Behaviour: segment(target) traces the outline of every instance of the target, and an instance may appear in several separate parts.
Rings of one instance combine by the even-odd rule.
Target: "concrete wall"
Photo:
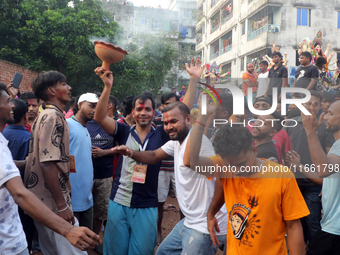
[[[6,85],[10,83],[13,79],[14,76],[16,72],[20,73],[24,76],[20,84],[19,89],[21,93],[26,93],[24,92],[32,91],[31,86],[31,81],[38,76],[38,73],[19,65],[3,60],[0,59],[0,82],[2,82],[6,84]]]

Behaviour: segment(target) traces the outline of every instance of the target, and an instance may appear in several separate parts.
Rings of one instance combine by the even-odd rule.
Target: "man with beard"
[[[310,155],[317,171],[319,177],[323,178],[322,191],[322,199],[323,217],[321,221],[321,229],[315,235],[313,242],[309,248],[307,254],[310,255],[336,254],[340,254],[340,212],[339,208],[340,202],[340,195],[339,191],[340,183],[340,173],[339,169],[340,161],[340,103],[338,100],[330,106],[326,115],[323,113],[318,121],[315,109],[315,104],[311,104],[312,116],[307,116],[302,113],[302,122],[306,131]],[[318,135],[318,129],[325,119],[326,130],[332,133],[336,141],[331,148],[326,156],[326,154],[320,143]]]
[[[163,208],[169,192],[170,183],[175,191],[176,186],[175,182],[174,169],[174,160],[172,156],[162,161],[159,174],[158,181],[158,239],[158,243],[162,243],[162,230]],[[174,93],[170,92],[162,95],[161,100],[161,108],[163,109],[172,102],[179,101],[179,97]],[[162,114],[155,117],[154,122],[157,126],[163,125],[163,118]]]
[[[104,239],[104,254],[116,255],[137,254],[148,255],[154,254],[154,250],[157,240],[157,220],[158,214],[157,210],[158,202],[157,190],[160,162],[152,165],[145,165],[128,157],[124,157],[120,155],[115,175],[116,177],[113,186],[109,204],[107,224]],[[158,149],[168,141],[169,137],[162,125],[156,128],[152,126],[152,122],[155,112],[155,103],[151,95],[144,93],[134,98],[132,104],[132,114],[137,125],[130,127],[128,125],[119,123],[106,115],[107,104],[113,83],[113,77],[110,71],[100,67],[95,70],[105,85],[101,96],[98,102],[95,114],[95,119],[105,132],[114,136],[120,145],[124,144],[132,149],[141,151]],[[195,66],[193,58],[190,67],[187,64],[187,70],[191,77],[189,87],[195,78],[199,78],[202,72],[201,62],[198,58]],[[188,92],[183,101],[187,101],[187,96],[191,94]]]
[[[310,211],[310,215],[302,219],[302,225],[304,230],[305,242],[309,241],[309,245],[312,245],[313,239],[320,228],[321,212],[322,207],[319,195],[321,191],[322,179],[314,179],[306,178],[304,174],[297,170],[295,173],[299,187],[308,207]],[[300,115],[293,118],[298,124],[294,127],[285,127],[284,129],[288,134],[290,138],[293,150],[299,154],[301,158],[301,164],[310,166],[313,163],[312,156],[306,148],[310,148],[311,145],[308,140],[307,133],[302,122],[302,118]],[[335,141],[332,133],[327,131],[325,123],[322,122],[317,130],[318,141],[324,153],[328,153],[330,149]],[[320,110],[322,98],[319,92],[311,90],[311,98],[306,105],[306,109],[310,112],[312,111],[311,104],[316,112],[315,117]],[[294,121],[287,121],[286,125],[290,126],[294,125]],[[290,164],[288,159],[286,163]]]
[[[71,183],[71,193],[72,205],[74,214],[78,220],[80,226],[85,226],[92,230],[93,228],[93,197],[92,195],[93,177],[92,148],[90,135],[86,127],[87,122],[93,120],[96,106],[99,97],[93,93],[85,93],[80,96],[74,110],[74,117],[66,120],[69,126],[70,134],[70,161],[75,163],[74,168],[71,164],[70,176],[69,176]]]
[[[180,208],[184,214],[185,218],[181,220],[159,246],[156,253],[157,255],[174,254],[186,254],[190,255],[203,254],[207,255],[216,253],[218,247],[214,247],[209,235],[207,228],[207,223],[206,212],[211,202],[211,199],[214,193],[215,179],[210,181],[205,178],[201,178],[198,173],[193,173],[190,169],[183,164],[183,156],[189,135],[191,125],[189,108],[181,102],[174,102],[163,108],[163,115],[164,129],[169,135],[171,140],[157,150],[140,152],[132,149],[126,146],[120,146],[113,149],[115,151],[131,157],[138,162],[146,164],[155,164],[170,156],[174,156],[176,188],[177,197]],[[219,243],[224,244],[226,237],[227,215],[224,207],[217,215],[217,218],[221,231],[218,236]],[[204,136],[199,155],[208,157],[214,154],[212,146],[208,139]]]
[[[265,115],[261,116],[256,120],[252,129],[252,136],[258,149],[257,158],[264,158],[276,163],[279,163],[279,158],[276,149],[272,140],[273,136],[279,132],[282,128],[281,121],[285,119],[276,111],[269,115]],[[280,121],[273,121],[278,120]]]
[[[23,93],[20,98],[28,103],[29,107],[28,115],[27,118],[27,122],[25,126],[26,130],[29,132],[31,132],[31,127],[32,129],[33,124],[39,113],[39,99],[31,92],[25,92],[27,93]]]
[[[258,82],[257,80],[258,76],[255,71],[254,69],[254,65],[252,63],[248,63],[250,64],[247,64],[247,72],[246,72],[242,75],[243,85],[243,91],[246,98],[248,95],[248,87],[251,87],[252,89],[252,94],[248,96],[251,96],[252,98],[252,102],[253,102],[256,95],[256,92],[258,88]]]

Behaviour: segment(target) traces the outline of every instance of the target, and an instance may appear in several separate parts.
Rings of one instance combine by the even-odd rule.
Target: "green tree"
[[[74,0],[71,8],[68,0],[0,0],[0,58],[16,63],[37,71],[48,70],[57,70],[65,74],[68,79],[68,83],[72,86],[74,95],[78,95],[87,91],[96,92],[101,91],[102,83],[92,70],[101,65],[101,61],[95,54],[93,41],[96,37],[108,43],[123,44],[127,42],[121,41],[121,28],[112,20],[112,16],[103,10],[99,1],[95,0]],[[136,95],[143,91],[148,90],[156,94],[173,68],[178,65],[179,52],[177,46],[178,34],[160,34],[158,35],[141,35],[135,39],[136,43],[128,44],[127,48],[129,55],[121,62],[110,66],[115,79],[112,93],[121,99],[129,95]]]
[[[95,56],[93,49],[92,37],[105,37],[105,42],[113,43],[119,29],[118,24],[112,20],[111,16],[105,12],[101,7],[101,3],[95,0],[73,1],[73,8],[68,6],[69,1],[63,0],[19,0],[14,3],[4,0],[3,4],[5,12],[1,14],[6,22],[6,24],[1,24],[0,31],[10,28],[8,33],[1,35],[1,44],[0,57],[7,60],[20,64],[37,71],[52,69],[62,72],[68,77],[70,84],[77,88],[91,87],[96,83],[95,75],[88,76],[100,62]]]

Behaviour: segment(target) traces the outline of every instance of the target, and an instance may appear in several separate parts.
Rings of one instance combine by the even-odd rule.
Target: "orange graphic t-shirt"
[[[288,172],[268,173],[259,172],[252,175],[252,178],[238,177],[231,173],[227,173],[225,178],[220,179],[223,186],[225,202],[229,217],[229,223],[227,229],[227,254],[238,255],[260,254],[263,255],[287,255],[285,238],[286,230],[285,221],[296,220],[309,215],[309,211],[303,198],[293,174],[287,167]],[[226,166],[220,156],[214,156],[210,158],[215,166],[217,165],[221,167]],[[266,160],[265,166],[269,169],[269,167],[282,167],[278,164]]]
[[[251,84],[256,84],[256,83],[258,76],[257,74],[254,75],[247,72],[246,72],[242,75],[243,87],[244,95],[247,96],[248,92],[248,85],[244,82],[248,79]],[[257,86],[253,86],[255,87],[252,87],[252,92],[253,92],[257,91],[258,87]]]

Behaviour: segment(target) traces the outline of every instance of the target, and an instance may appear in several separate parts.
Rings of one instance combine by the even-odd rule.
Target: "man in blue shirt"
[[[104,254],[116,255],[125,255],[130,254],[139,255],[153,255],[155,246],[157,241],[157,225],[158,211],[157,213],[158,200],[157,191],[160,162],[153,165],[143,165],[128,157],[124,157],[120,155],[116,171],[116,178],[113,185],[108,212],[108,216],[104,240]],[[136,125],[130,127],[124,124],[119,123],[107,116],[106,111],[109,98],[113,82],[112,72],[101,67],[94,70],[102,80],[105,85],[95,113],[95,119],[106,133],[113,135],[120,145],[124,144],[133,150],[143,151],[148,150],[156,150],[169,140],[169,137],[164,130],[163,125],[155,128],[151,125],[155,114],[155,103],[152,97],[148,94],[144,93],[134,98],[132,106],[132,112]],[[197,70],[198,78],[202,71],[200,67],[201,63],[198,58],[195,66],[192,58],[190,69],[187,64],[187,70],[190,75],[194,76],[193,72]]]
[[[93,177],[92,152],[91,140],[90,135],[86,127],[87,122],[93,119],[96,106],[98,99],[98,95],[91,93],[85,93],[79,97],[79,99],[74,110],[75,117],[68,119],[67,120],[70,132],[70,160],[75,162],[74,170],[71,162],[70,176],[69,176],[71,183],[71,198],[74,215],[79,221],[79,226],[85,226],[92,230],[93,226],[93,199],[92,195]]]
[[[340,212],[339,208],[340,204],[340,195],[339,191],[340,187],[340,101],[337,101],[329,107],[327,114],[323,113],[317,121],[316,117],[315,104],[311,104],[309,111],[313,114],[308,116],[301,113],[302,121],[304,127],[306,131],[308,142],[310,155],[316,171],[319,177],[323,178],[322,191],[322,199],[323,217],[321,221],[321,229],[315,235],[313,242],[309,248],[307,254],[310,255],[336,254],[340,254]],[[325,153],[320,143],[317,131],[318,128],[325,119],[326,130],[332,132],[336,141],[331,148],[327,156]]]
[[[14,160],[24,160],[28,154],[29,146],[30,134],[25,128],[27,121],[28,104],[24,101],[20,99],[12,99],[11,102],[15,106],[13,110],[14,118],[13,122],[7,125],[3,132],[4,137],[9,141],[8,146],[12,154]]]

